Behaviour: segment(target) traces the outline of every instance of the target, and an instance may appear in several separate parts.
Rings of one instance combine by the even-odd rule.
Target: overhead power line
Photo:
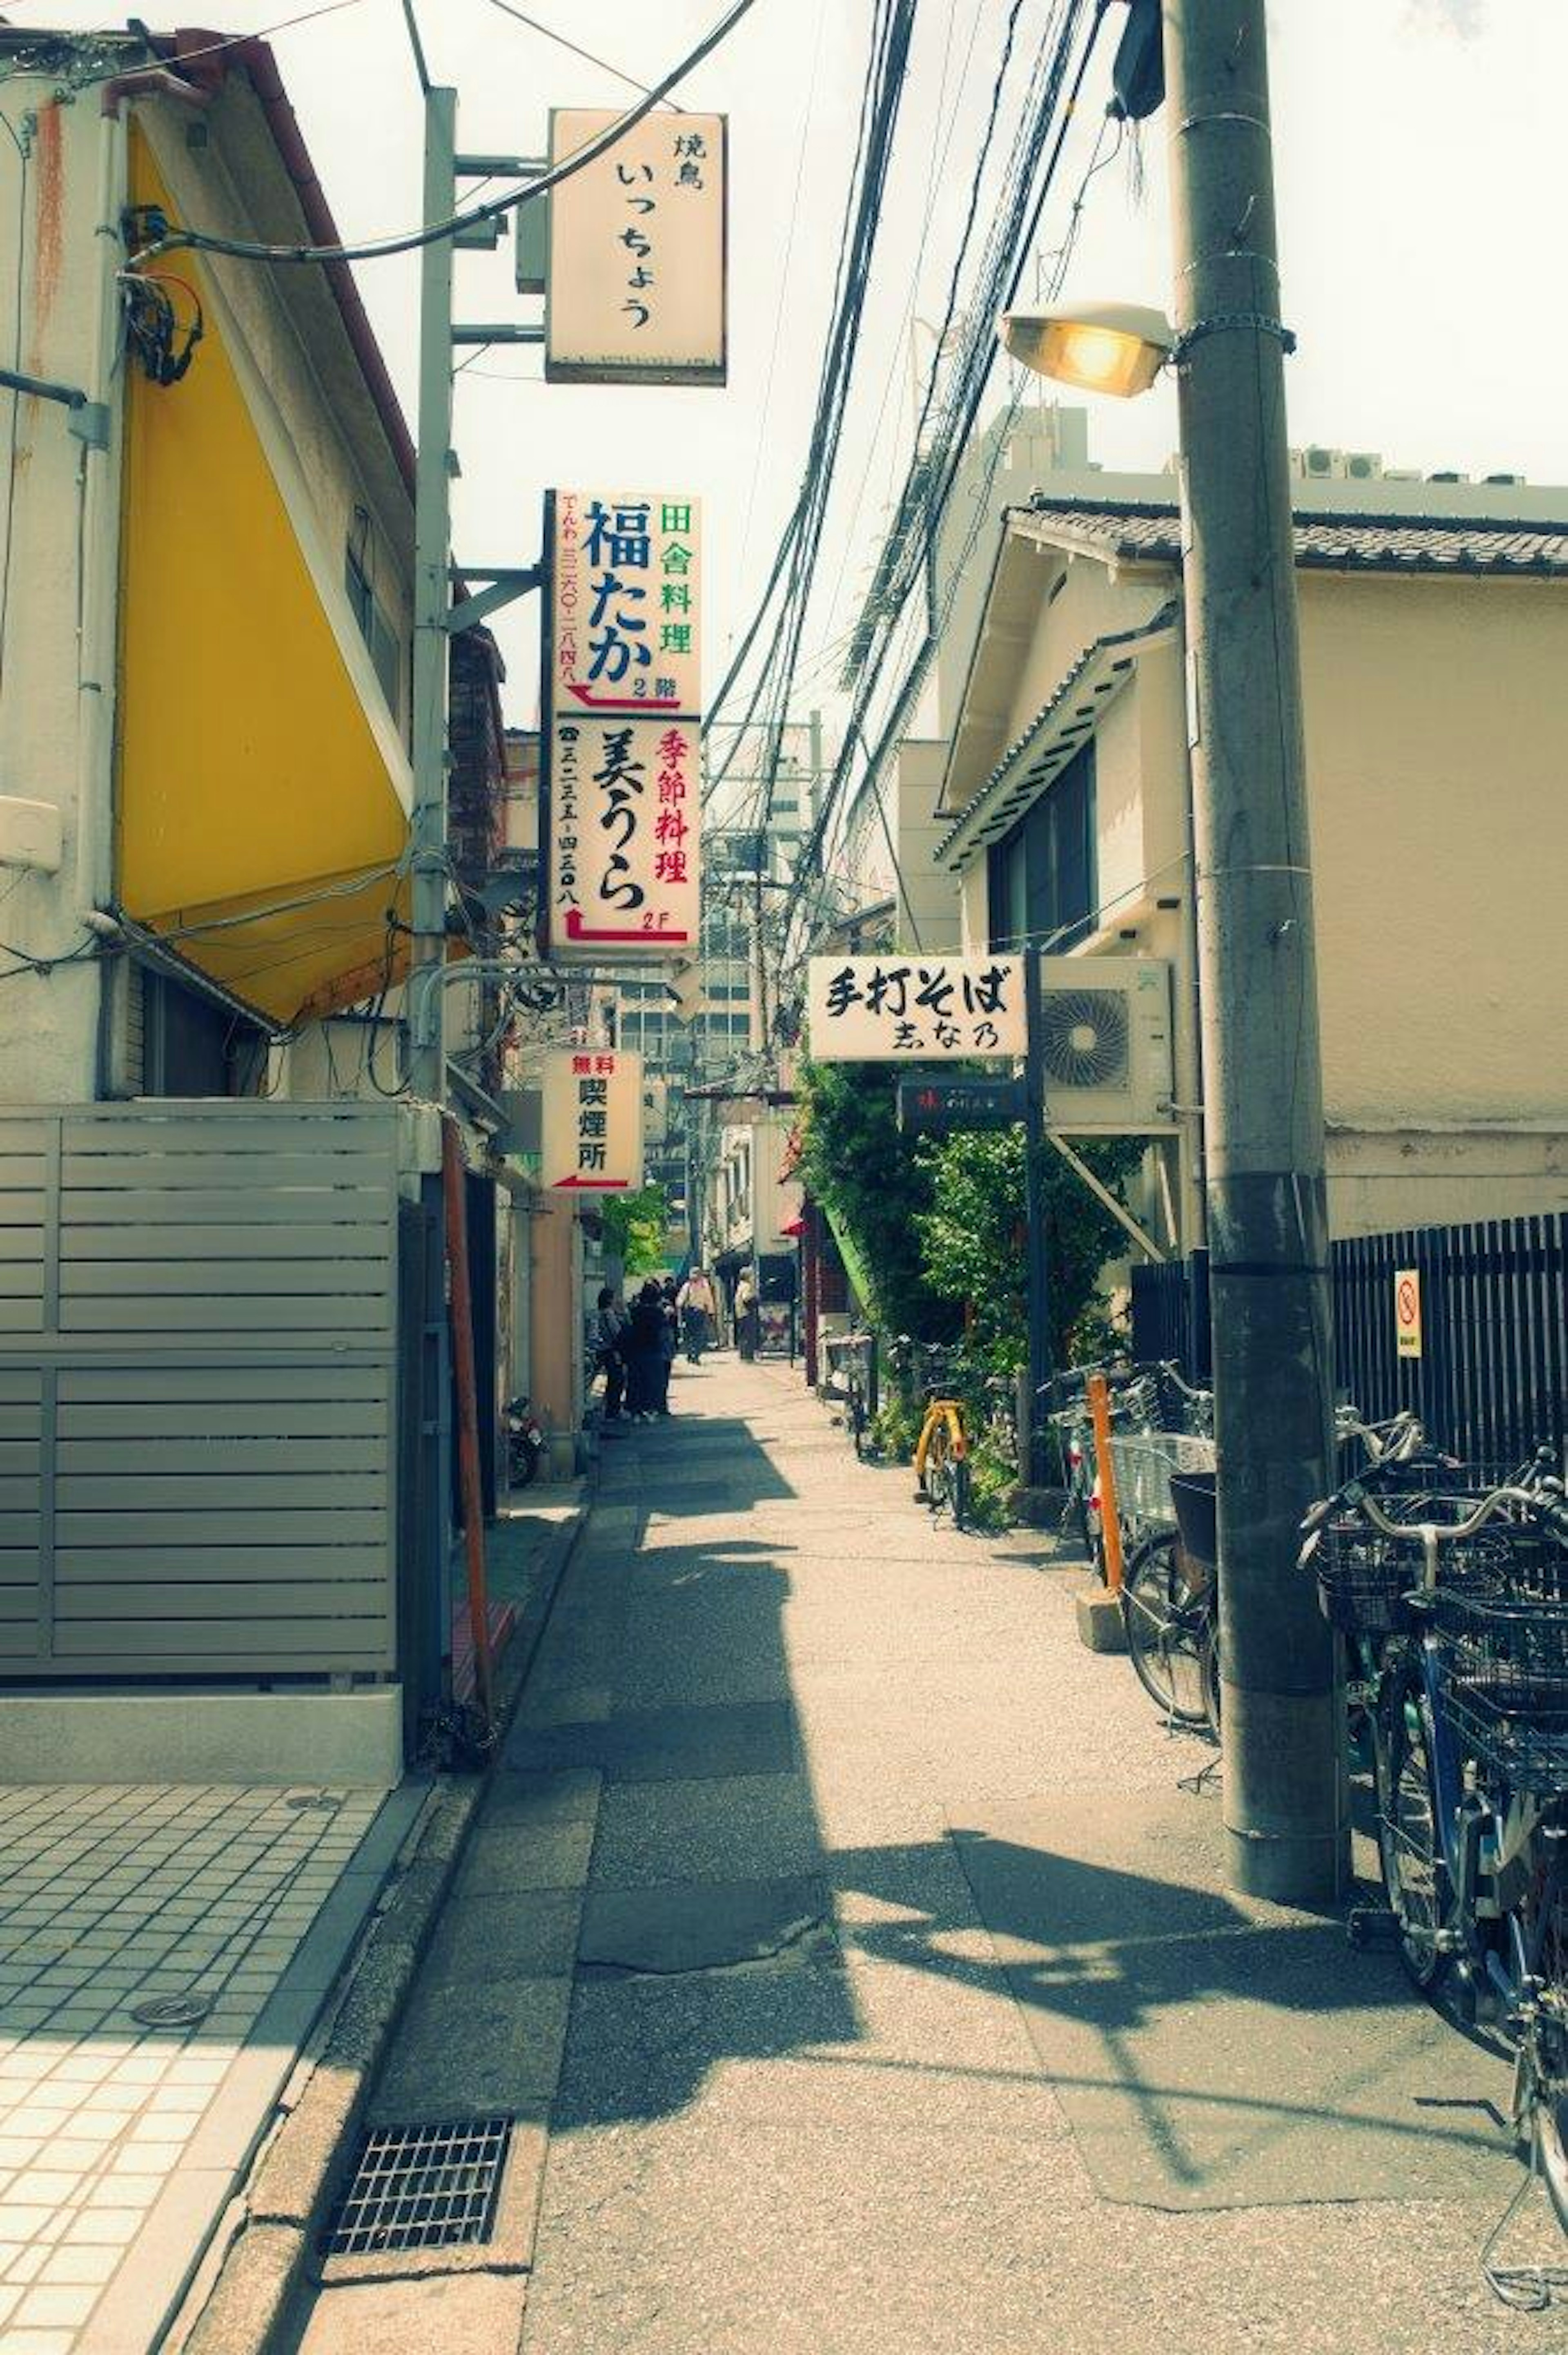
[[[133,258],[136,268],[172,250],[193,250],[239,260],[281,263],[372,261],[396,256],[453,238],[473,227],[505,215],[546,195],[601,158],[717,48],[756,4],[756,0],[732,0],[732,5],[705,38],[617,120],[553,167],[498,197],[463,209],[447,220],[361,242],[322,245],[276,244],[226,237],[199,229],[173,228]]]

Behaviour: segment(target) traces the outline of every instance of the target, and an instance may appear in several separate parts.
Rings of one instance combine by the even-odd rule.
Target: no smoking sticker
[[[1394,1276],[1394,1304],[1397,1355],[1401,1358],[1419,1359],[1423,1355],[1421,1284],[1419,1270],[1397,1271]]]

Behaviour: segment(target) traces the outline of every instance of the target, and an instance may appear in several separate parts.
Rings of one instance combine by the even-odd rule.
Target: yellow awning
[[[355,1001],[400,975],[404,935],[388,926],[388,911],[408,922],[408,762],[343,585],[345,547],[330,545],[321,520],[330,485],[311,485],[262,377],[201,266],[185,255],[175,267],[202,297],[207,330],[185,378],[168,389],[153,385],[129,359],[119,714],[116,894],[126,911],[233,992],[279,1021]],[[173,209],[143,135],[132,132],[132,200]],[[186,316],[189,299],[173,283],[168,293]]]

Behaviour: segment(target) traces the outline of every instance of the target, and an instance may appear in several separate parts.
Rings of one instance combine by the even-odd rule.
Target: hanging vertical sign
[[[551,699],[556,711],[699,713],[703,709],[700,655],[701,588],[700,504],[694,500],[560,490],[553,494],[550,532],[552,634]]]
[[[699,935],[700,730],[694,721],[556,718],[551,730],[552,872],[549,915],[549,954],[566,958],[589,956],[672,958],[694,954]]]
[[[1421,1359],[1423,1353],[1423,1326],[1420,1271],[1414,1269],[1396,1271],[1393,1278],[1396,1343],[1396,1355],[1401,1359]]]
[[[549,1189],[580,1192],[635,1191],[642,1186],[643,1120],[642,1058],[637,1053],[560,1050],[543,1058],[541,1182]]]
[[[567,961],[601,956],[661,959],[694,954],[699,936],[701,747],[701,643],[700,511],[695,501],[558,490],[546,502],[546,538],[551,571],[546,660],[549,830],[546,954]]]
[[[726,378],[726,118],[657,109],[620,136],[601,156],[564,180],[549,196],[546,365],[546,381],[644,382],[723,386]],[[558,165],[619,121],[615,110],[556,110],[551,116],[551,164]]]

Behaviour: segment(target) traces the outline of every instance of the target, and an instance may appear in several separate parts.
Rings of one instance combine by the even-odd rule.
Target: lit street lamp
[[[1113,304],[1082,303],[1074,305],[1007,312],[998,320],[997,334],[1011,357],[1033,371],[1083,389],[1128,398],[1148,389],[1170,357],[1175,336],[1164,314],[1151,307]]]

